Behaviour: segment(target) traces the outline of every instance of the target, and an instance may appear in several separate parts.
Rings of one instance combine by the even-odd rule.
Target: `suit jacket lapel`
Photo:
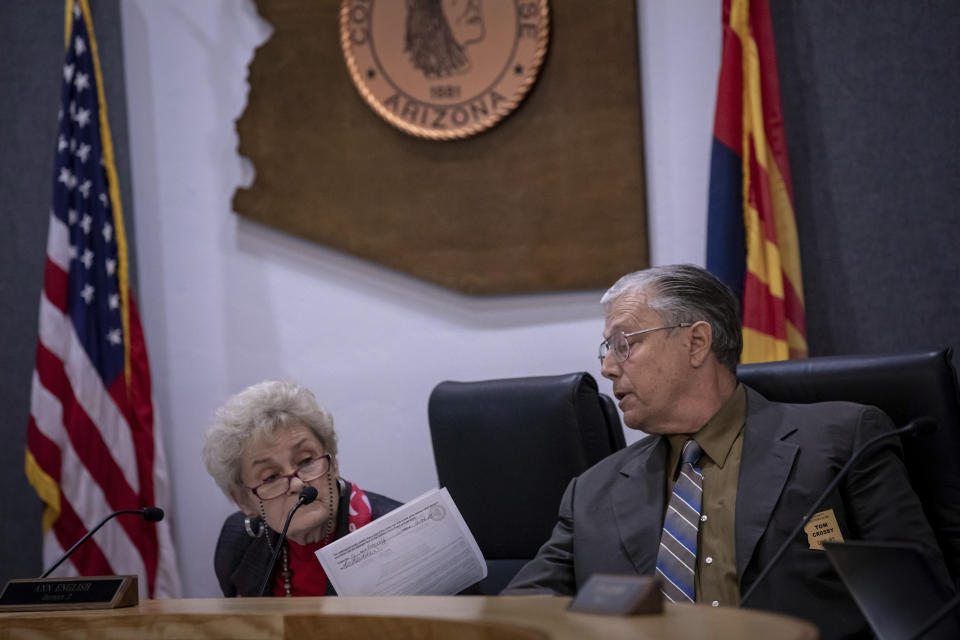
[[[615,479],[612,494],[613,508],[621,543],[639,575],[652,575],[655,570],[663,519],[665,484],[665,467],[668,444],[663,437],[648,438],[649,445],[639,447],[636,455],[629,458],[619,470],[619,477]]]
[[[783,441],[796,430],[796,426],[784,423],[781,409],[751,389],[747,387],[747,412],[736,502],[735,535],[737,575],[742,590],[742,576],[752,557],[759,540],[766,530],[774,508],[781,495],[799,449],[797,445]]]

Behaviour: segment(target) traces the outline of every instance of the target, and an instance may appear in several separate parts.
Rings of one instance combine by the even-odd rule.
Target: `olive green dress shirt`
[[[746,391],[741,383],[713,417],[695,434],[675,434],[668,436],[670,448],[667,466],[669,470],[665,506],[669,501],[678,470],[683,444],[692,437],[703,450],[699,464],[703,477],[703,488],[697,550],[697,561],[695,573],[695,590],[696,602],[710,603],[714,606],[737,606],[739,595],[735,553],[735,511],[746,409]]]

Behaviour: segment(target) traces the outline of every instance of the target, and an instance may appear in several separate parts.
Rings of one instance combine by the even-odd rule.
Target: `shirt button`
[[[708,517],[705,514],[700,516],[700,521],[703,522],[707,521]]]
[[[710,563],[711,565],[713,561],[712,557],[706,557],[705,559],[705,563],[709,565]]]
[[[717,607],[719,606],[719,602],[715,600],[711,603],[713,607]]]

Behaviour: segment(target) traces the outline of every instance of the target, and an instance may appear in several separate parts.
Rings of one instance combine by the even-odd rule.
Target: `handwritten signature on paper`
[[[345,569],[353,566],[370,557],[375,555],[382,550],[387,540],[381,537],[372,541],[366,546],[347,556],[341,563],[341,569]]]

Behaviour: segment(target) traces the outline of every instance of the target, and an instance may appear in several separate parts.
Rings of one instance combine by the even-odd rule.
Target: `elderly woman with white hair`
[[[267,381],[251,386],[230,399],[218,410],[206,436],[202,455],[207,469],[222,491],[241,509],[226,519],[215,550],[215,571],[225,596],[320,596],[336,595],[314,553],[317,549],[378,518],[401,504],[397,501],[362,489],[338,476],[337,440],[331,415],[317,403],[312,392],[292,382]],[[317,488],[318,498],[296,510],[274,567],[269,566],[288,512],[296,505],[301,491],[307,485]],[[268,571],[272,574],[263,592],[258,591]]]

